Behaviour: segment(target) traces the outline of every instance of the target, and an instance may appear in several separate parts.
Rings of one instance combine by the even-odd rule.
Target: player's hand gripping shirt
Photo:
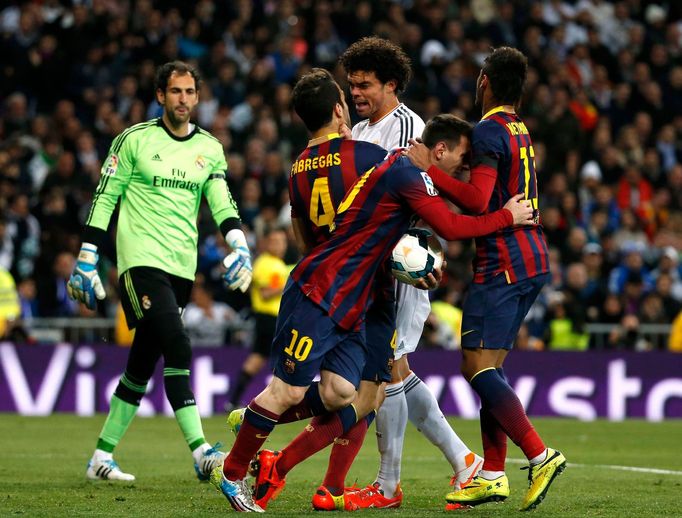
[[[500,106],[486,114],[473,130],[472,143],[474,165],[492,168],[496,166],[497,178],[487,208],[487,214],[499,209],[515,194],[524,193],[526,199],[530,200],[534,209],[538,210],[538,197],[537,180],[532,142],[526,126],[516,114],[504,112]],[[506,228],[491,234],[476,239],[476,257],[474,261],[474,282],[480,283],[489,280],[496,275],[504,273],[509,283],[544,273],[549,271],[548,251],[546,241],[538,218],[535,225]]]
[[[372,299],[375,276],[399,239],[408,228],[415,213],[429,224],[438,233],[447,239],[456,239],[481,235],[496,230],[512,223],[512,214],[506,210],[479,218],[457,215],[449,211],[444,201],[438,195],[428,175],[415,167],[398,152],[390,155],[385,161],[370,169],[359,178],[339,205],[329,241],[317,246],[297,264],[291,275],[306,296],[322,307],[338,325],[345,329],[357,329],[364,319],[366,310]]]
[[[198,232],[196,223],[202,194],[206,197],[215,220],[218,225],[228,218],[238,218],[237,208],[229,192],[226,181],[227,166],[221,143],[202,128],[196,127],[185,138],[172,135],[159,118],[132,126],[119,135],[113,142],[101,172],[101,177],[86,224],[103,230],[107,229],[113,211],[120,197],[120,210],[117,232],[117,258],[119,275],[132,267],[141,266],[154,267],[180,277],[194,280],[196,269]]]

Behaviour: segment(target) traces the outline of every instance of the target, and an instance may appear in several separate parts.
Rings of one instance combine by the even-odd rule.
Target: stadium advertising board
[[[577,418],[581,420],[642,418],[652,421],[682,417],[682,355],[662,352],[642,353],[612,352],[546,352],[536,353],[515,351],[506,359],[505,372],[530,415]],[[54,412],[67,412],[85,416],[107,411],[110,397],[126,364],[127,349],[102,345],[76,347],[69,345],[20,347],[3,342],[0,346],[0,411],[32,415],[48,415]],[[410,364],[436,395],[445,414],[477,419],[479,405],[477,397],[459,373],[460,353],[455,351],[429,350],[410,355]],[[200,412],[205,416],[221,413],[231,386],[248,351],[234,348],[195,348],[192,368],[192,381]],[[173,414],[165,398],[160,365],[141,404],[140,415]],[[261,390],[267,381],[267,374],[260,374],[243,397],[247,401]]]

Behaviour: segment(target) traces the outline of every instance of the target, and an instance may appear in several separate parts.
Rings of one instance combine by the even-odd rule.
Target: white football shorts
[[[405,283],[397,282],[397,311],[396,315],[397,335],[397,344],[394,356],[395,361],[404,355],[414,352],[416,349],[422,334],[425,322],[430,313],[431,308],[428,291],[419,289]]]

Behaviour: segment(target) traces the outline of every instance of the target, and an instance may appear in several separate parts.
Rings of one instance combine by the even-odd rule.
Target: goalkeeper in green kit
[[[197,72],[185,63],[174,61],[159,67],[156,78],[156,97],[163,110],[162,117],[132,126],[116,137],[112,143],[83,233],[83,241],[76,266],[68,284],[69,295],[91,309],[106,295],[97,271],[98,248],[104,240],[112,213],[120,197],[120,207],[116,244],[121,300],[129,328],[136,330],[126,367],[111,400],[109,413],[86,471],[87,478],[131,481],[136,477],[122,471],[113,458],[113,452],[135,415],[158,360],[163,356],[164,366],[163,375],[165,391],[179,426],[192,453],[197,477],[206,481],[215,466],[222,464],[225,455],[206,442],[193,392],[189,382],[191,355],[190,342],[181,320],[181,312],[188,301],[196,270],[198,233],[196,223],[202,195],[206,197],[214,218],[232,251],[224,260],[224,281],[231,290],[247,291],[252,275],[251,257],[236,207],[226,184],[227,165],[221,143],[206,131],[190,123],[190,116],[199,99],[199,78]]]

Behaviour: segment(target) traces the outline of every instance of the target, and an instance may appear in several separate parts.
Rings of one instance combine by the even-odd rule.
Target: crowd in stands
[[[228,182],[255,252],[265,231],[274,225],[289,228],[288,169],[295,155],[307,145],[307,132],[289,104],[292,86],[300,75],[315,66],[330,68],[342,85],[346,79],[336,59],[350,43],[364,36],[378,35],[398,42],[411,58],[415,76],[400,99],[425,118],[448,111],[475,123],[482,115],[474,103],[476,76],[490,47],[505,45],[520,48],[529,58],[528,81],[520,113],[534,140],[534,158],[541,178],[541,216],[551,250],[553,279],[531,312],[519,345],[530,348],[596,348],[585,327],[589,323],[618,323],[601,347],[638,350],[669,347],[666,340],[642,340],[637,331],[641,324],[671,324],[681,310],[682,284],[679,253],[682,249],[682,3],[590,0],[359,0],[200,0],[193,2],[175,0],[3,1],[0,18],[0,268],[12,276],[0,276],[0,307],[7,316],[12,289],[19,294],[19,318],[92,315],[67,297],[65,286],[79,248],[81,230],[112,138],[129,126],[159,115],[153,84],[155,67],[176,58],[194,63],[202,73],[201,102],[194,119],[223,143],[229,164]],[[427,324],[426,345],[456,345],[457,308],[471,275],[472,245],[460,242],[447,244],[447,279],[433,295],[438,307]],[[207,210],[201,212],[199,272],[203,280],[196,296],[199,307],[213,300],[230,306],[230,319],[243,318],[248,310],[249,294],[229,293],[220,286],[220,262],[227,250]],[[99,312],[108,317],[118,313],[114,239],[102,254],[108,297]],[[291,264],[298,259],[292,238],[285,260]],[[14,337],[10,318],[0,335]]]

